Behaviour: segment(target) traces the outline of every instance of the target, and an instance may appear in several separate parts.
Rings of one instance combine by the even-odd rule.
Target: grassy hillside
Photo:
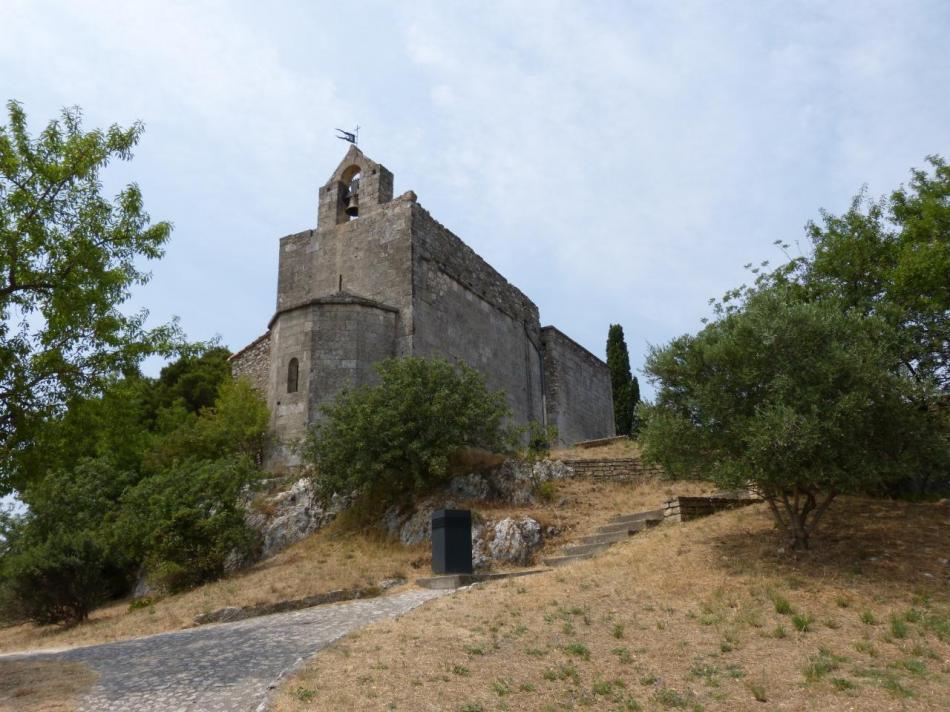
[[[391,577],[413,578],[430,575],[429,546],[406,547],[386,540],[376,532],[348,529],[341,521],[305,539],[275,557],[232,576],[184,593],[157,600],[152,605],[130,611],[129,600],[115,602],[94,611],[87,623],[69,628],[24,624],[0,628],[0,652],[79,645],[111,641],[188,627],[197,615],[224,607],[270,603],[348,587],[372,585]],[[581,479],[559,482],[549,500],[529,507],[473,503],[469,506],[496,521],[508,515],[531,515],[544,525],[556,527],[561,533],[547,542],[548,552],[578,534],[587,532],[616,514],[657,507],[672,493],[693,494],[712,490],[706,483],[678,483],[669,485],[601,483]]]
[[[950,695],[950,591],[947,584],[950,553],[950,507],[844,498],[831,509],[813,551],[793,556],[783,549],[763,504],[680,525],[667,524],[638,535],[596,558],[542,575],[494,583],[442,598],[397,620],[375,624],[318,655],[284,685],[276,705],[279,712],[342,709],[379,710],[660,710],[840,710],[944,710]]]

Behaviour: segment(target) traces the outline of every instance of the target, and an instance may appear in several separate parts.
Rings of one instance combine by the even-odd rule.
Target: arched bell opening
[[[360,166],[354,165],[346,169],[340,178],[345,190],[343,200],[345,207],[344,211],[348,221],[359,217],[359,189],[361,174]]]

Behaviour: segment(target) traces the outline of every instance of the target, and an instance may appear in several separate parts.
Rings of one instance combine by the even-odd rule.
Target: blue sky
[[[609,323],[623,324],[636,369],[648,347],[699,327],[709,299],[745,281],[744,263],[782,259],[772,241],[796,242],[821,207],[840,213],[863,183],[876,196],[898,185],[930,153],[950,154],[950,2],[407,2],[143,2],[4,0],[0,5],[0,96],[21,100],[37,128],[66,105],[82,106],[88,127],[143,120],[147,130],[132,162],[109,167],[107,189],[135,179],[153,217],[176,225],[165,259],[152,265],[152,282],[136,292],[131,306],[148,308],[157,323],[177,314],[189,336],[239,348],[262,332],[275,306],[277,238],[315,225],[317,191],[346,151],[332,129],[361,125],[361,148],[395,173],[396,194],[413,188],[426,208],[536,301],[543,316],[602,357]]]

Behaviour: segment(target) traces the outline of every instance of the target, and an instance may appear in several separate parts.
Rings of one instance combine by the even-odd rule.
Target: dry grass
[[[663,482],[650,477],[635,483],[604,481],[578,478],[554,482],[554,492],[548,501],[540,501],[529,506],[517,507],[505,504],[481,503],[459,503],[477,511],[484,517],[497,521],[505,517],[532,516],[544,527],[554,527],[560,534],[545,541],[546,553],[582,535],[592,533],[596,527],[605,523],[614,516],[661,508],[665,500],[675,495],[695,495],[712,493],[716,488],[707,482]]]
[[[575,447],[551,450],[550,458],[555,459],[611,459],[640,458],[639,444],[633,440],[621,440],[597,447],[583,448]]]
[[[318,655],[282,687],[276,710],[566,710],[585,707],[614,710],[763,710],[944,710],[950,691],[950,608],[947,561],[950,556],[950,509],[945,505],[906,504],[847,498],[833,505],[812,551],[795,556],[783,550],[764,504],[732,511],[682,525],[668,524],[640,534],[598,558],[538,576],[493,583],[435,601],[395,621],[375,623]]]
[[[240,606],[274,602],[342,588],[373,584],[390,577],[414,575],[413,562],[425,561],[423,547],[404,547],[364,534],[342,534],[333,527],[328,527],[274,557],[235,575],[182,594],[158,600],[151,606],[131,611],[127,601],[110,604],[94,611],[87,623],[70,628],[25,624],[0,629],[0,651],[53,648],[113,641],[188,627],[196,615],[228,606]]]
[[[94,683],[99,675],[81,663],[71,662],[4,660],[0,658],[0,712],[70,712],[76,709],[77,698]]]
[[[430,553],[426,545],[408,548],[385,540],[372,533],[342,531],[343,521],[307,538],[277,556],[233,576],[179,595],[157,600],[153,605],[130,611],[127,600],[98,608],[87,623],[70,628],[24,624],[0,629],[0,652],[56,648],[114,641],[189,627],[195,616],[227,606],[244,606],[290,599],[341,588],[371,584],[397,575],[407,578],[429,575]],[[555,526],[561,533],[546,544],[549,550],[602,523],[614,515],[659,507],[670,494],[708,492],[710,486],[691,482],[662,487],[651,481],[634,486],[577,479],[557,483],[552,500],[528,508],[476,503],[468,505],[483,515],[496,521],[506,516],[532,515],[545,526]]]

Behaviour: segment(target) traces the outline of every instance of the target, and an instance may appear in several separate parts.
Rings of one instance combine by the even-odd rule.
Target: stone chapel
[[[555,327],[541,325],[537,306],[454,234],[434,219],[419,203],[411,190],[394,199],[392,172],[366,157],[354,144],[320,192],[317,227],[280,238],[276,309],[263,335],[230,357],[234,376],[247,378],[266,395],[276,442],[271,464],[276,469],[297,464],[292,446],[321,415],[320,408],[341,390],[374,382],[373,363],[390,357],[415,356],[461,361],[483,373],[489,389],[505,391],[515,421],[556,425],[561,443],[611,436],[615,433],[610,378],[606,364]]]

